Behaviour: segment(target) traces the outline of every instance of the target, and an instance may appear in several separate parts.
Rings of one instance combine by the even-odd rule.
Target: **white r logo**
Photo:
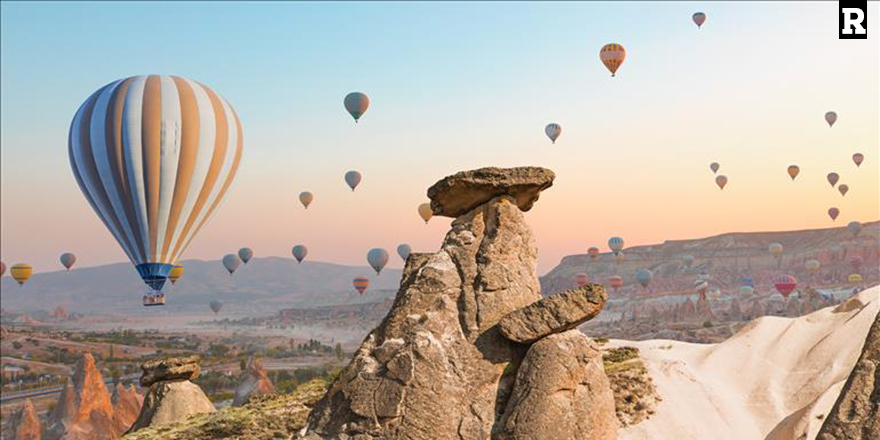
[[[843,28],[840,33],[849,35],[853,34],[853,29],[857,29],[855,33],[861,35],[866,34],[866,30],[862,24],[864,20],[864,12],[858,8],[841,8],[841,12],[844,16],[844,21]]]

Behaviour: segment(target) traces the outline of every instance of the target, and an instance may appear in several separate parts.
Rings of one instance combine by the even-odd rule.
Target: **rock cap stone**
[[[499,330],[502,335],[512,341],[520,343],[531,343],[551,334],[563,332],[574,328],[598,315],[604,307],[607,296],[603,286],[598,284],[589,284],[582,287],[565,291],[539,300],[529,305],[516,310],[504,316],[499,323]]]
[[[141,365],[142,373],[140,380],[141,386],[148,387],[154,383],[162,381],[181,380],[194,380],[200,375],[200,367],[198,363],[200,360],[200,356],[196,355],[191,356],[167,358],[148,361]]]
[[[480,205],[498,196],[511,196],[522,211],[528,211],[539,197],[540,192],[552,185],[555,175],[551,170],[538,167],[524,167],[506,168],[489,167],[460,172],[442,179],[428,189],[427,194],[431,202],[431,207],[434,214],[453,218],[463,215]]]

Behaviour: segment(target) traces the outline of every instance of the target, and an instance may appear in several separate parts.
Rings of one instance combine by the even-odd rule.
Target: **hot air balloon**
[[[588,254],[590,259],[593,260],[597,258],[599,256],[600,252],[599,248],[595,247],[590,247],[588,250]]]
[[[344,176],[346,182],[353,192],[362,180],[362,176],[360,172],[352,170],[347,172]]]
[[[168,280],[172,282],[172,284],[176,284],[176,283],[180,278],[183,274],[183,265],[174,265],[170,271],[169,270]]]
[[[0,262],[0,277],[1,277],[5,274],[6,266],[1,260]]]
[[[63,266],[69,271],[76,261],[76,256],[72,253],[63,253],[60,257],[60,261]]]
[[[799,166],[795,165],[790,165],[787,169],[787,171],[792,181],[795,180],[796,176],[798,175],[800,170]]]
[[[838,187],[838,191],[840,192],[842,196],[845,196],[849,189],[847,184],[840,184]]]
[[[697,12],[693,14],[692,18],[695,24],[700,28],[705,21],[706,19],[706,14],[702,12]]]
[[[712,162],[710,165],[710,170],[714,173],[712,174],[717,174],[717,172],[720,168],[720,164],[716,162]]]
[[[215,315],[219,313],[219,312],[222,308],[223,304],[220,300],[213,300],[209,302],[209,306],[211,310],[215,313]]]
[[[373,248],[368,251],[367,256],[367,260],[371,267],[375,270],[378,275],[381,271],[387,263],[389,257],[388,253],[385,249],[379,248]]]
[[[623,286],[623,281],[622,277],[618,276],[612,276],[608,278],[608,285],[616,290]]]
[[[406,244],[400,244],[397,248],[397,252],[398,254],[405,263],[408,257],[411,252],[411,248],[410,245]]]
[[[427,224],[432,217],[433,213],[430,203],[423,203],[418,206],[418,212],[420,216],[425,222]]]
[[[585,273],[579,273],[574,276],[574,280],[576,284],[578,287],[582,287],[586,286],[589,282],[589,278],[587,274]]]
[[[696,258],[692,255],[685,255],[681,258],[686,267],[691,267],[695,259]]]
[[[797,280],[794,276],[785,274],[782,274],[775,276],[773,282],[774,286],[779,293],[786,299],[788,299],[789,295],[794,291],[797,285]]]
[[[837,120],[837,116],[836,112],[832,111],[830,111],[825,114],[825,119],[829,126],[830,127],[832,127],[836,121]]]
[[[827,175],[827,180],[833,188],[835,186],[839,179],[839,175],[834,172],[832,172]]]
[[[643,269],[636,270],[635,276],[637,281],[643,288],[647,288],[651,281],[653,277],[653,273],[648,269]]]
[[[560,136],[562,129],[560,125],[555,123],[549,123],[545,128],[545,134],[549,137],[553,144],[555,144],[556,139]]]
[[[252,249],[247,247],[244,247],[239,249],[238,254],[239,258],[241,259],[244,264],[247,264],[254,255],[254,253]]]
[[[23,263],[19,263],[12,266],[10,270],[10,274],[15,281],[21,286],[23,286],[27,280],[31,277],[32,273],[32,268],[29,264]]]
[[[860,256],[853,256],[849,258],[849,263],[852,268],[856,271],[860,271],[859,270],[863,262],[863,258]]]
[[[814,259],[810,259],[805,262],[805,267],[807,271],[814,274],[820,270],[821,264],[818,260]]]
[[[728,182],[728,178],[724,175],[718,175],[715,180],[718,187],[722,190],[723,190],[727,183]]]
[[[755,289],[751,286],[746,286],[748,285],[744,286],[740,286],[739,291],[741,295],[745,296],[749,296],[753,294]]]
[[[223,265],[227,270],[231,276],[234,272],[241,264],[241,259],[235,254],[228,254],[223,257],[222,262]]]
[[[624,246],[624,240],[620,237],[614,237],[610,238],[607,243],[609,248],[616,254],[620,252]]]
[[[769,252],[771,252],[774,256],[778,258],[783,252],[784,248],[782,244],[780,243],[771,243],[769,246]]]
[[[353,279],[353,285],[355,289],[359,294],[363,294],[367,289],[369,287],[370,281],[367,277],[358,277]]]
[[[308,253],[308,249],[305,245],[297,244],[292,249],[292,254],[300,264],[306,257]]]
[[[344,99],[344,106],[346,110],[354,119],[357,124],[360,118],[368,109],[370,102],[369,98],[364,93],[358,92],[351,92]]]
[[[626,56],[626,51],[622,45],[614,43],[610,43],[602,47],[600,51],[600,59],[607,69],[611,72],[613,78],[617,71],[624,61]]]
[[[833,222],[838,217],[839,213],[839,209],[835,207],[833,207],[828,209],[828,215],[832,220]]]
[[[862,282],[862,276],[859,274],[850,274],[847,279],[848,279],[848,282],[852,284],[856,284]]]
[[[854,153],[852,157],[853,162],[855,163],[857,167],[859,167],[863,161],[865,156],[861,153]]]
[[[229,103],[205,85],[177,76],[149,75],[126,78],[110,83],[93,94],[81,105],[72,121],[69,134],[69,159],[76,181],[90,205],[120,245],[147,285],[156,293],[162,290],[169,272],[198,232],[216,210],[234,179],[242,153],[242,127],[235,112]]]
[[[302,205],[307,209],[314,199],[313,193],[306,191],[299,193],[299,199]]]
[[[860,222],[856,221],[851,221],[847,226],[848,231],[854,236],[852,237],[857,237],[859,234],[862,228],[862,224]]]

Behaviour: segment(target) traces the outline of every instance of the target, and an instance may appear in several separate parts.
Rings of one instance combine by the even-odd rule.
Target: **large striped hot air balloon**
[[[600,51],[600,59],[607,69],[611,72],[613,78],[617,71],[624,61],[626,56],[625,48],[622,45],[614,43],[610,43],[602,47]]]
[[[370,281],[367,277],[358,277],[354,278],[352,283],[354,288],[359,294],[363,294],[367,289],[369,287]]]
[[[797,280],[794,276],[785,274],[780,274],[775,277],[773,281],[774,286],[779,293],[782,294],[785,299],[788,299],[789,295],[794,291],[797,285]]]
[[[19,263],[12,266],[10,270],[10,274],[15,281],[22,287],[31,276],[33,271],[32,267],[28,264],[24,263]]]
[[[178,76],[149,75],[121,79],[103,87],[86,99],[74,116],[69,133],[69,159],[76,181],[91,206],[122,248],[148,286],[155,291],[161,290],[171,269],[198,232],[216,210],[233,180],[239,164],[242,150],[242,130],[238,117],[230,104],[207,86]]]

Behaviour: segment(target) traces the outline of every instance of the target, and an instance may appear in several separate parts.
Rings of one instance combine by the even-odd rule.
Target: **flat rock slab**
[[[598,315],[603,308],[607,297],[603,286],[598,284],[589,284],[582,287],[565,291],[542,299],[506,315],[499,321],[499,329],[501,334],[508,339],[515,342],[528,344],[555,333],[560,333],[574,328]]]
[[[455,218],[465,214],[493,198],[506,195],[512,197],[521,211],[529,211],[541,192],[551,186],[556,175],[550,170],[538,167],[527,167],[505,168],[488,167],[474,170],[460,172],[442,179],[429,188],[427,192],[434,215],[445,216]]]
[[[200,367],[198,363],[200,360],[200,356],[194,355],[193,356],[158,359],[146,362],[141,365],[142,373],[140,380],[141,386],[148,387],[155,383],[160,381],[181,380],[194,380],[200,375]]]

